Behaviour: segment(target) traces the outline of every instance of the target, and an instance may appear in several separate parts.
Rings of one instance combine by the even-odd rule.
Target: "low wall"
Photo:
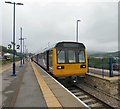
[[[98,75],[92,74],[88,73],[90,74],[86,74],[85,81],[86,83],[100,90],[112,95],[117,95],[119,91],[119,87],[120,89],[119,85],[120,85],[118,82],[120,81],[120,78],[118,77],[102,77]]]

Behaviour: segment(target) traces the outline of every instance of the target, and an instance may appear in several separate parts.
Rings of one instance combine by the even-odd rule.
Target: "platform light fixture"
[[[12,4],[13,4],[13,72],[12,76],[16,76],[15,72],[16,74],[16,70],[15,67],[16,69],[15,60],[15,56],[16,52],[15,47],[15,5],[23,5],[23,3],[19,3],[7,1],[5,1],[5,3]]]

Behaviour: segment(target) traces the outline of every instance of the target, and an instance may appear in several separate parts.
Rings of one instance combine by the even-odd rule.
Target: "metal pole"
[[[24,47],[25,57],[26,59],[26,44]]]
[[[23,65],[24,63],[24,59],[25,53],[24,52],[24,48],[25,44],[24,46],[24,40],[27,38],[22,38],[23,42],[23,56],[22,54],[23,58]]]
[[[16,55],[15,51],[16,53],[15,46],[15,1],[13,4],[13,75],[11,76],[16,76],[15,72],[16,73],[15,69],[16,71],[15,66],[16,68],[15,61],[15,53]]]
[[[76,31],[76,42],[78,42],[78,22],[80,22],[80,20],[77,20],[77,24]]]
[[[28,62],[28,49],[26,49],[26,56]]]
[[[23,65],[24,63],[24,37],[23,39]]]
[[[21,32],[20,30],[21,34],[20,40],[21,44],[21,65],[19,66],[22,66],[22,56],[23,58],[22,53],[22,28],[20,28]]]
[[[6,3],[13,4],[13,43],[12,41],[13,45],[13,72],[12,76],[16,76],[15,72],[16,73],[15,57],[16,53],[15,46],[15,5],[23,5],[23,3],[18,3],[7,1],[4,2]]]
[[[104,62],[104,58],[102,58],[102,77],[104,77],[104,64],[103,66]]]
[[[109,60],[109,69],[110,73],[109,76],[112,77],[113,77],[113,73],[112,62],[112,57],[110,57]]]

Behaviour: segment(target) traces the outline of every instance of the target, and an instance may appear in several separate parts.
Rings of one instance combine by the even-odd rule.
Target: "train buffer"
[[[1,73],[0,72],[0,76],[2,80],[1,84],[2,94],[0,94],[2,99],[1,106],[2,108],[7,107],[62,107],[88,107],[82,102],[81,102],[60,85],[57,81],[50,76],[37,65],[33,62],[29,61],[24,64],[23,67],[19,67],[19,63],[16,67],[16,76],[11,76],[12,68]]]

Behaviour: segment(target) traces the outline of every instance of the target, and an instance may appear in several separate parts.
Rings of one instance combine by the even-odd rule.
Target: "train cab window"
[[[65,63],[65,51],[61,50],[59,50],[57,51],[58,63]]]
[[[76,62],[75,57],[75,51],[73,50],[69,50],[68,53],[68,59],[69,63],[75,63]]]
[[[79,54],[79,62],[85,62],[85,56],[84,51],[80,51]]]

